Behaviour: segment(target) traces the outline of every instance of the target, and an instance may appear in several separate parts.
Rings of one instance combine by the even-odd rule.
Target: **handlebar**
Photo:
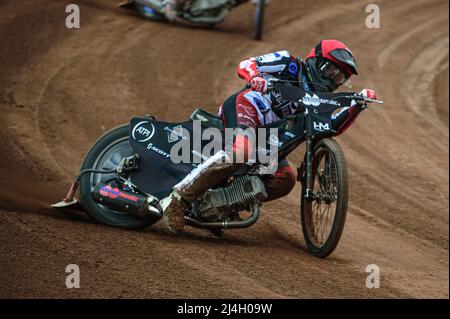
[[[358,94],[353,95],[355,96],[351,96],[351,98],[369,103],[373,103],[384,104],[384,101],[380,100],[377,100],[363,97]]]
[[[366,103],[371,103],[384,104],[384,101],[367,98],[355,93],[354,95],[347,97],[356,100],[363,101]],[[267,91],[269,92],[275,89],[276,88],[276,84],[279,83],[289,82],[291,81],[281,80],[276,78],[272,78],[268,80],[267,87]]]

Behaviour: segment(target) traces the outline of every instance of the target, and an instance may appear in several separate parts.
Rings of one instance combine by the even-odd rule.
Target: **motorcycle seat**
[[[200,121],[202,126],[206,128],[213,128],[211,127],[217,128],[224,133],[224,129],[222,120],[220,117],[200,108],[198,108],[192,112],[190,116],[190,120],[196,120]],[[284,119],[267,124],[262,127],[269,129],[272,128],[277,128],[283,130],[288,129],[288,120],[292,120],[300,115],[291,115]]]

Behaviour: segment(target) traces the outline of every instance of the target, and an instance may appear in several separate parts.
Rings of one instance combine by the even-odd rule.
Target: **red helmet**
[[[312,82],[313,88],[319,91],[334,91],[337,87],[343,83],[354,74],[358,75],[356,61],[350,49],[343,43],[337,40],[323,40],[314,47],[306,59],[307,66]]]

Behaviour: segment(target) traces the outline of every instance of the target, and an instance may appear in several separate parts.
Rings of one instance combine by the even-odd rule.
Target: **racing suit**
[[[229,97],[219,109],[219,114],[225,128],[252,128],[256,129],[263,126],[282,119],[289,115],[294,114],[298,111],[292,103],[281,103],[270,93],[262,93],[249,88],[241,91]],[[273,77],[285,81],[289,85],[302,86],[305,91],[311,91],[308,74],[303,61],[294,57],[286,50],[247,59],[240,63],[237,70],[239,76],[248,83],[255,77],[263,77],[266,81]],[[223,157],[227,155],[223,153],[214,156],[197,168],[178,184],[174,188],[182,197],[191,201],[208,189],[214,186],[241,167],[235,163],[223,163]],[[278,162],[278,169],[274,175],[266,175],[262,177],[268,196],[266,201],[273,200],[287,195],[293,188],[296,180],[295,173],[286,160]],[[344,108],[332,117],[332,128],[340,134],[350,126],[363,108],[357,103],[353,106]],[[247,149],[248,145],[240,145],[244,153],[249,153]],[[233,150],[240,147],[234,145]]]

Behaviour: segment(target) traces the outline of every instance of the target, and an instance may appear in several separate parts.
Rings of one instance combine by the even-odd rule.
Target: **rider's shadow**
[[[259,249],[270,248],[275,248],[281,250],[294,250],[303,254],[310,256],[305,243],[285,235],[275,228],[267,227],[257,229],[255,234],[255,229],[235,230],[225,230],[225,235],[222,237],[216,237],[206,230],[191,228],[185,228],[183,233],[176,235],[172,234],[168,231],[160,224],[156,224],[143,232],[147,233],[151,233],[170,241],[179,241],[182,245],[182,242],[192,242],[207,243],[208,245],[215,246],[231,245],[244,248],[254,247]]]
[[[155,236],[163,242],[182,245],[184,244],[188,245],[196,242],[203,245],[204,244],[211,248],[229,246],[233,249],[247,249],[251,248],[266,249],[270,248],[279,251],[293,252],[305,256],[312,257],[308,250],[306,244],[300,235],[294,237],[282,231],[274,225],[266,224],[262,227],[243,230],[226,230],[224,237],[217,237],[213,235],[206,230],[191,228],[185,228],[184,232],[178,235],[174,235],[163,227],[162,220],[154,225],[143,230],[127,230],[114,228],[110,228],[110,231],[129,232],[135,235],[140,234],[144,240],[147,236],[149,241],[155,240]],[[47,210],[40,212],[51,218],[59,220],[67,220],[94,225],[104,229],[104,225],[96,222],[86,215],[81,205],[77,204],[71,208],[58,210],[58,214],[55,214],[53,209]],[[319,261],[324,262],[333,262],[346,263],[346,261],[335,256],[331,255],[325,259],[315,258]]]

